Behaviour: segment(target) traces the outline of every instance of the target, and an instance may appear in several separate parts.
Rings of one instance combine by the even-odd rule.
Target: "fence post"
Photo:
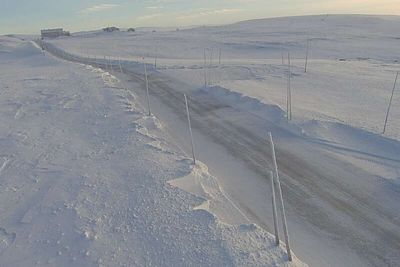
[[[275,238],[275,242],[277,246],[278,246],[280,242],[279,237],[278,227],[277,216],[276,199],[275,192],[275,187],[274,176],[272,171],[269,172],[271,183],[272,202],[273,214],[274,226]]]
[[[147,100],[148,110],[148,116],[151,116],[150,99],[149,101],[149,86],[148,79],[147,70],[147,66],[145,62],[144,65],[145,71],[145,75],[146,91]]]
[[[383,133],[384,135],[386,130],[388,118],[390,111],[391,106],[394,94],[395,89],[396,87],[397,81],[399,74],[399,72],[397,72],[393,88],[389,103],[387,111],[384,125]]]
[[[292,257],[290,248],[289,237],[286,218],[281,187],[279,176],[278,168],[274,144],[272,136],[272,134],[270,131],[269,135],[273,161],[275,170],[275,176],[278,190],[278,194],[280,203],[281,212],[283,227],[285,238],[286,247],[289,261],[292,261]]]
[[[196,161],[194,149],[194,144],[192,130],[191,124],[190,115],[188,104],[187,98],[186,94],[184,94],[186,109],[188,122],[189,130],[191,141],[191,145],[193,161],[194,166],[196,163]]]

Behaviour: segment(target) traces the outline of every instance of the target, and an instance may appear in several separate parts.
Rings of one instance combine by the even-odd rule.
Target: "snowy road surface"
[[[184,125],[185,119],[183,93],[190,92],[189,99],[195,135],[199,140],[199,159],[210,165],[212,173],[229,173],[229,176],[217,175],[223,187],[250,219],[270,230],[272,226],[271,220],[259,206],[269,191],[264,191],[263,195],[255,193],[259,184],[268,189],[267,168],[270,157],[269,145],[265,138],[270,130],[276,138],[277,144],[278,161],[282,175],[284,195],[289,209],[289,221],[293,226],[294,249],[312,265],[342,266],[351,263],[352,266],[399,266],[400,232],[400,219],[398,215],[398,205],[400,198],[396,185],[386,183],[351,161],[351,156],[375,163],[389,164],[399,166],[399,160],[396,155],[400,148],[398,142],[389,139],[381,141],[381,148],[392,157],[380,156],[379,151],[372,153],[350,148],[336,143],[307,136],[297,127],[286,123],[281,111],[273,107],[266,112],[261,109],[260,114],[246,110],[246,99],[232,103],[232,95],[222,88],[196,89],[180,81],[158,72],[151,72],[149,79],[150,83],[151,101],[155,113],[168,128],[170,133],[180,144],[187,134],[186,128],[180,126]],[[125,66],[124,71],[127,76],[118,74],[124,81],[126,87],[142,90],[136,92],[144,104],[144,78],[141,67],[133,64],[129,67]],[[249,177],[241,177],[237,180],[230,175],[236,170],[217,170],[229,166],[226,160],[230,157],[240,164],[240,168],[248,170]],[[224,150],[225,156],[218,158],[209,154],[214,145]],[[366,140],[380,137],[367,133],[358,140],[353,140],[353,145],[359,141],[360,148]],[[263,181],[255,177],[265,177]]]
[[[267,133],[271,131],[276,138],[277,144],[278,161],[282,175],[284,195],[289,207],[293,220],[300,218],[310,225],[327,234],[327,239],[339,240],[346,247],[357,252],[361,259],[375,266],[395,266],[399,265],[400,233],[400,222],[398,205],[400,197],[396,189],[358,167],[353,165],[345,158],[341,158],[335,155],[345,153],[348,148],[310,138],[306,138],[299,132],[287,130],[284,122],[259,116],[217,99],[211,94],[200,90],[192,93],[189,97],[193,123],[196,132],[207,137],[209,144],[215,143],[222,146],[231,156],[244,162],[248,169],[265,178],[265,183],[268,183],[267,167],[271,162]],[[183,84],[156,73],[150,76],[151,94],[167,107],[177,115],[181,120],[185,122],[184,106],[182,92],[190,90]],[[257,196],[251,197],[251,192],[241,197],[241,189],[246,186],[246,177],[242,177],[242,181],[238,183],[234,195],[240,206],[247,211],[249,216],[262,225],[265,221],[256,218],[260,211],[255,211],[252,202],[263,201]],[[199,158],[209,164],[206,148],[201,142]],[[131,78],[143,86],[143,74],[129,73]],[[307,254],[306,248],[300,249],[305,240],[297,240],[295,247]],[[394,142],[393,152],[400,151],[400,146]],[[389,159],[391,163],[399,166],[399,159]],[[368,160],[375,161],[380,156],[370,155]],[[224,168],[224,160],[219,159],[220,168]],[[352,151],[352,153],[362,155],[363,151]],[[173,134],[179,135],[173,127],[171,127]],[[230,182],[228,177],[223,185]],[[272,222],[267,229],[272,229]],[[342,266],[339,259],[335,261]],[[357,262],[362,265],[367,263]]]
[[[153,63],[157,56],[158,72],[151,71],[150,86],[152,109],[176,143],[189,155],[190,149],[182,93],[188,94],[192,112],[196,150],[199,158],[208,165],[211,173],[216,176],[227,196],[244,212],[246,216],[235,216],[220,210],[218,205],[210,205],[210,209],[226,223],[246,223],[248,218],[272,232],[269,197],[270,188],[266,174],[270,160],[269,145],[266,141],[268,131],[272,131],[277,143],[278,161],[283,175],[284,193],[288,208],[289,228],[295,253],[312,266],[399,266],[399,250],[400,120],[400,95],[395,91],[387,132],[381,136],[384,117],[395,74],[399,70],[398,41],[400,18],[393,16],[331,15],[256,20],[215,27],[198,27],[179,31],[164,29],[139,29],[134,33],[121,32],[105,33],[98,31],[75,34],[71,37],[49,40],[48,44],[78,56],[72,60],[91,57],[91,64],[113,60],[113,71],[118,70],[118,59],[122,60],[126,75],[114,74],[124,81],[124,86],[137,94],[139,102],[145,103],[143,67],[136,62]],[[293,121],[289,124],[285,122],[287,70],[285,55],[289,51],[292,57]],[[304,73],[305,47],[309,39],[311,44],[308,73]],[[208,83],[216,86],[204,89],[204,73]],[[194,192],[187,184],[179,182],[178,186]],[[222,51],[222,63],[218,62],[218,51]],[[202,62],[205,51],[207,62]]]
[[[0,266],[222,266],[303,266],[299,261],[289,265],[283,248],[274,246],[270,234],[253,224],[228,225],[206,210],[193,208],[205,203],[225,202],[217,187],[213,187],[214,178],[208,174],[204,165],[193,168],[190,160],[170,144],[160,122],[154,117],[146,116],[135,94],[125,89],[115,77],[97,68],[64,61],[43,53],[31,43],[7,37],[0,37],[0,142],[1,146],[0,181]],[[209,186],[211,198],[193,195],[170,185],[168,181],[189,176]],[[229,213],[229,203],[222,210]]]

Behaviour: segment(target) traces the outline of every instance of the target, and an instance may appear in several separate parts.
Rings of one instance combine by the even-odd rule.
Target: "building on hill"
[[[109,32],[120,31],[120,29],[116,27],[105,27],[107,28],[103,28],[104,33],[105,32]]]
[[[55,29],[47,29],[41,30],[41,35],[42,39],[47,37],[48,38],[56,38],[62,36],[70,36],[70,32],[66,31],[65,32],[62,28],[59,28]]]

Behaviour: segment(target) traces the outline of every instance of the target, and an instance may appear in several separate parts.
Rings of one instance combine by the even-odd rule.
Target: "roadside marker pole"
[[[204,68],[203,66],[204,70],[204,78],[205,80],[204,87],[207,88],[207,70],[206,66],[207,68],[207,62],[206,64],[207,59],[206,54],[206,47],[204,50]]]
[[[287,90],[287,120],[290,121],[292,117],[291,104],[291,66],[290,57],[290,53],[288,53],[288,65]]]
[[[209,66],[210,72],[208,74],[208,79],[209,79],[208,83],[211,87],[212,85],[212,79],[213,69],[212,71],[213,67],[213,60],[214,48],[211,48],[210,55],[210,59]]]
[[[283,229],[285,237],[286,247],[289,261],[292,261],[292,257],[290,248],[289,237],[286,218],[284,205],[281,186],[279,176],[278,168],[274,144],[271,132],[269,134],[273,161],[275,170],[275,175],[278,192],[278,195],[280,203],[281,212],[283,227]]]
[[[394,94],[394,93],[396,86],[399,74],[399,72],[397,72],[395,79],[395,80],[393,88],[390,99],[386,115],[383,131],[383,134],[385,134],[386,128],[391,106]]]
[[[107,72],[108,70],[108,66],[106,58],[106,56],[104,56],[104,66],[106,70]]]
[[[277,218],[276,198],[275,193],[275,189],[274,176],[272,171],[269,172],[271,183],[272,200],[273,216],[274,223],[275,241],[276,245],[278,246],[280,242],[279,237],[278,225]]]
[[[193,161],[193,164],[196,165],[196,161],[194,149],[194,144],[192,130],[191,124],[190,115],[188,104],[187,98],[186,94],[184,94],[186,109],[188,122],[189,130],[191,141],[191,145]]]
[[[147,101],[148,109],[148,116],[151,116],[150,99],[149,101],[149,85],[148,81],[147,68],[146,63],[144,63],[145,72],[145,76],[146,90]]]
[[[310,43],[310,39],[307,39],[307,45],[306,52],[305,65],[304,72],[307,73],[308,61],[309,51]]]
[[[110,56],[109,61],[111,73],[115,72],[113,70],[111,57]]]
[[[119,64],[120,72],[123,74],[124,73],[122,67],[121,61],[119,58]]]
[[[155,49],[154,62],[154,67],[156,71],[157,69],[157,63],[158,49],[157,45],[155,45]]]

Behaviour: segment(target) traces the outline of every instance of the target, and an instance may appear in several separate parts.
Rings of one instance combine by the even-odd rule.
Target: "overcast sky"
[[[71,31],[89,30],[112,25],[123,27],[154,26],[181,26],[215,24],[223,24],[248,19],[298,15],[321,14],[336,14],[340,13],[353,14],[385,14],[400,15],[400,0],[124,0],[106,0],[102,1],[92,0],[0,0],[0,34],[15,33],[38,33],[41,28],[61,27]]]

